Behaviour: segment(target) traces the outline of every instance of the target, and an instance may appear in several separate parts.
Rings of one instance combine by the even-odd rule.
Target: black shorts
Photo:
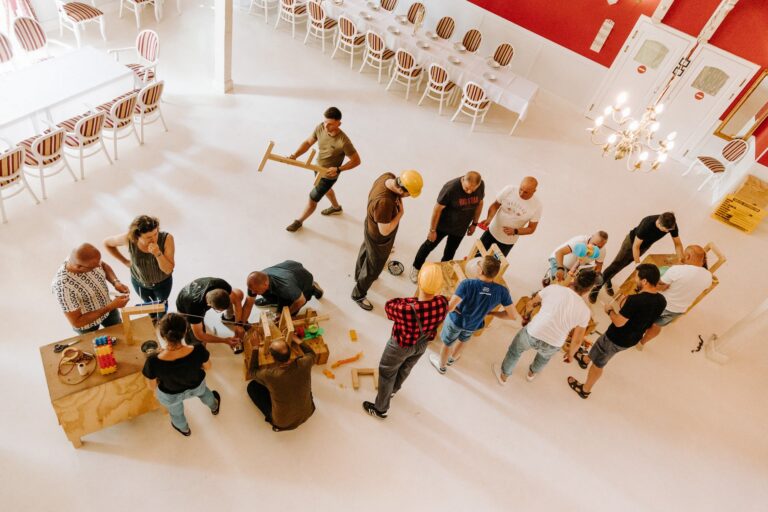
[[[606,336],[603,334],[597,340],[588,353],[588,357],[597,368],[604,368],[612,357],[628,348],[617,345]]]
[[[336,183],[337,179],[333,179],[321,178],[317,184],[310,192],[309,196],[311,200],[315,202],[319,202]]]

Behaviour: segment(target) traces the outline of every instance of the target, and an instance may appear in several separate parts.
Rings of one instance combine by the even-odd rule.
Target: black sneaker
[[[376,409],[373,403],[365,400],[362,404],[363,409],[370,415],[382,419],[386,418],[387,414],[381,412]]]
[[[215,416],[219,414],[220,409],[221,399],[220,395],[217,391],[213,390],[212,393],[214,397],[215,397],[217,401],[217,405],[215,409],[210,411]]]
[[[593,288],[590,292],[588,297],[589,301],[591,304],[595,304],[597,300],[599,293],[599,289],[597,289]]]
[[[174,429],[175,430],[184,436],[188,437],[189,436],[191,435],[191,429],[189,429],[185,432],[178,428],[171,422],[171,424]]]
[[[299,220],[294,220],[290,225],[286,227],[286,231],[291,232],[295,232],[299,230],[302,226],[302,222],[298,221]]]
[[[365,297],[355,298],[353,295],[352,298],[359,307],[366,311],[370,311],[374,308],[373,307],[372,303]]]
[[[606,287],[606,291],[609,296],[613,297],[615,293],[613,288],[612,285],[611,281],[607,281],[605,285]]]
[[[324,293],[324,291],[319,285],[317,282],[313,282],[313,296],[318,299],[321,299]]]
[[[275,303],[271,302],[267,299],[263,297],[258,297],[254,302],[255,305],[260,307],[273,306],[278,305]]]
[[[340,205],[338,208],[331,206],[321,211],[321,214],[325,216],[336,215],[340,214],[344,211]]]

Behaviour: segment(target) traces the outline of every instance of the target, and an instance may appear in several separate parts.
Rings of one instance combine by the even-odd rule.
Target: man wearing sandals
[[[567,380],[570,387],[583,399],[588,398],[594,385],[602,376],[604,368],[612,357],[621,352],[636,345],[642,339],[646,332],[661,315],[666,307],[667,301],[657,288],[660,278],[659,268],[651,264],[639,264],[635,278],[637,293],[626,298],[618,312],[613,302],[606,305],[605,310],[611,321],[610,326],[592,347],[587,355],[581,350],[575,355],[580,368],[589,368],[587,379],[584,384],[569,376]]]
[[[318,144],[318,152],[317,165],[329,169],[329,173],[319,181],[309,194],[309,200],[300,218],[293,221],[285,230],[294,232],[301,228],[304,221],[313,214],[319,201],[326,195],[332,206],[323,210],[320,214],[328,216],[342,213],[342,208],[338,202],[332,188],[338,179],[340,173],[354,168],[360,165],[361,161],[359,156],[351,141],[340,128],[342,115],[339,109],[335,107],[329,107],[324,114],[324,121],[316,127],[314,131],[289,158],[296,159],[305,153],[316,143]],[[347,164],[343,164],[345,157],[348,158]]]

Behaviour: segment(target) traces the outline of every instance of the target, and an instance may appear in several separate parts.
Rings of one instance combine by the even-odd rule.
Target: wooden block
[[[304,344],[305,342],[315,354],[315,364],[320,365],[326,364],[329,358],[330,353],[327,345],[324,341],[323,336],[319,336],[314,338],[303,340]]]
[[[360,384],[359,381],[359,376],[371,375],[374,380],[374,387],[377,391],[378,387],[378,380],[379,375],[378,372],[378,368],[351,368],[352,385],[354,389],[359,389]]]
[[[134,306],[127,306],[121,309],[121,314],[126,315],[134,315],[154,313],[160,313],[164,312],[166,307],[164,303],[157,303],[155,304],[149,304]]]
[[[352,342],[356,342],[358,339],[356,331],[354,329],[350,329],[349,331],[349,335],[350,339]]]
[[[272,152],[275,143],[273,141],[269,141],[269,144],[267,149],[262,159],[258,168],[258,172],[262,172]]]

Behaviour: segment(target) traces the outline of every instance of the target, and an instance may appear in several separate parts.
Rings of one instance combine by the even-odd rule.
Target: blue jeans
[[[218,403],[212,392],[207,386],[204,379],[200,385],[195,388],[176,394],[168,394],[156,388],[156,395],[158,402],[168,409],[173,425],[183,432],[187,432],[189,428],[184,412],[183,401],[193,397],[199,397],[201,401],[213,411],[218,407]]]
[[[79,334],[83,334],[95,331],[103,327],[105,328],[123,323],[118,309],[114,309],[100,322],[101,323],[88,328],[82,329],[73,328],[75,329],[73,330]]]
[[[501,367],[502,373],[507,376],[511,375],[514,368],[523,352],[530,349],[536,350],[537,354],[529,368],[530,372],[535,374],[540,372],[550,359],[560,348],[549,344],[531,336],[528,332],[526,326],[517,333],[509,347]]]
[[[446,346],[450,346],[458,339],[461,343],[468,341],[472,336],[475,331],[461,328],[452,322],[449,315],[445,318],[440,335],[441,339]]]
[[[144,302],[167,302],[171,292],[173,282],[172,275],[166,279],[150,287],[143,284],[131,276],[131,281],[134,289]],[[160,318],[166,314],[164,313],[150,313],[151,318]]]

